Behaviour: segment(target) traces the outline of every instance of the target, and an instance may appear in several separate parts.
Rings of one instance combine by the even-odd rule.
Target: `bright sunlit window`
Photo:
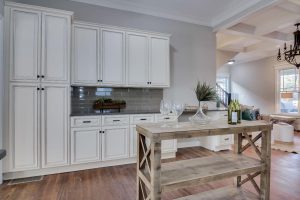
[[[299,111],[299,97],[300,97],[298,92],[299,90],[299,72],[297,69],[293,68],[288,68],[290,69],[280,69],[279,72],[279,77],[278,75],[279,82],[278,86],[280,87],[279,90],[279,96],[278,94],[279,100],[279,109],[281,113],[298,113]]]

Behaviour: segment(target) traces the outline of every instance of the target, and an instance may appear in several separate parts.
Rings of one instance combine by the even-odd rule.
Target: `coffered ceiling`
[[[182,21],[196,24],[209,26],[214,27],[221,25],[227,20],[230,20],[235,17],[249,13],[259,8],[264,7],[277,0],[71,0],[85,3],[97,5],[144,14]]]
[[[225,27],[219,29],[217,35],[217,50],[236,52],[236,54],[233,58],[239,63],[256,60],[267,57],[276,55],[278,48],[283,46],[284,43],[291,44],[293,41],[293,32],[296,30],[295,23],[300,22],[300,0],[284,0],[276,2],[277,3],[259,10],[247,16],[242,17],[237,21],[224,28]]]

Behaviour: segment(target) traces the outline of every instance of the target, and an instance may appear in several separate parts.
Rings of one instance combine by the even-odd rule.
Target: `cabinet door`
[[[148,36],[143,34],[129,33],[127,33],[127,84],[131,86],[148,86],[148,71],[149,63],[148,65],[149,60],[148,49]]]
[[[68,164],[68,139],[69,111],[69,86],[52,85],[42,85],[41,96],[41,117],[42,149],[42,167],[51,167],[60,166]]]
[[[98,47],[99,47],[98,43],[98,39],[99,31],[98,27],[92,26],[83,25],[75,24],[74,29],[73,35],[74,33],[73,50],[73,68],[72,66],[73,79],[72,83],[76,84],[91,85],[96,85],[98,82]]]
[[[77,128],[71,130],[71,164],[85,163],[92,162],[100,161],[101,157],[100,151],[101,147],[100,146],[101,142],[100,131],[98,128]]]
[[[136,157],[137,153],[137,135],[136,126],[131,126],[130,129],[130,143],[129,141],[130,145],[130,157]]]
[[[42,81],[46,82],[65,83],[69,82],[70,54],[70,49],[71,17],[68,15],[62,15],[47,13],[43,13],[42,16],[42,68],[41,75],[43,76]]]
[[[177,140],[173,139],[175,140],[163,140],[162,143],[162,153],[175,152],[177,151]]]
[[[105,160],[111,160],[124,158],[128,158],[129,156],[129,141],[128,143],[129,137],[129,130],[128,126],[118,126],[114,127],[103,127],[101,130],[105,132],[102,135],[102,159]]]
[[[9,152],[11,164],[11,170],[18,171],[36,169],[39,167],[38,155],[38,140],[39,142],[38,133],[38,126],[39,122],[38,118],[38,105],[39,97],[36,84],[11,84],[10,87],[9,112],[10,118],[9,117],[10,146],[10,150]]]
[[[150,39],[150,58],[149,77],[149,81],[151,82],[150,86],[163,87],[167,87],[170,85],[169,82],[169,70],[170,66],[169,65],[169,38],[162,38],[151,36]]]
[[[10,16],[10,22],[8,22],[10,25],[10,77],[11,81],[26,81],[37,82],[38,80],[37,75],[39,74],[40,56],[40,48],[41,14],[42,13],[25,9],[18,9],[12,8]]]
[[[121,85],[124,83],[125,77],[125,33],[122,31],[118,31],[111,29],[103,29],[101,30],[102,40],[101,42],[102,46],[102,55],[101,60],[102,58],[101,83],[103,85]]]

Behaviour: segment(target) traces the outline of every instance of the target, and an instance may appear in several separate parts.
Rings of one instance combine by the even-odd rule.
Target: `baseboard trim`
[[[55,174],[71,172],[85,170],[98,168],[114,166],[130,164],[136,163],[136,159],[137,158],[133,157],[132,158],[120,159],[121,160],[103,161],[95,162],[91,163],[79,164],[75,164],[64,166],[47,168],[41,169],[24,171],[14,172],[7,172],[3,174],[3,180],[8,180],[22,178],[26,178],[35,176],[39,176]],[[162,156],[163,159],[172,158],[176,157],[176,152],[169,152],[167,153],[163,153]]]

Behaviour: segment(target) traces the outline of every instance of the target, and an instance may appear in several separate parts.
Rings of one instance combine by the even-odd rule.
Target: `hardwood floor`
[[[45,176],[43,181],[25,184],[21,184],[13,186],[8,186],[6,181],[0,188],[0,199],[3,200],[135,200],[136,187],[135,164],[118,166],[73,172],[53,175]],[[300,200],[300,155],[272,150],[272,157],[271,186],[271,200]],[[224,186],[234,183],[232,179],[227,179],[216,182],[209,183],[204,185],[187,188],[165,193],[163,193],[163,199],[168,200]],[[179,149],[176,160],[187,159],[215,154],[212,152],[200,147],[192,148]],[[248,183],[244,186],[254,192],[253,186]],[[250,156],[255,156],[254,151],[250,150],[245,153]],[[171,161],[176,159],[163,160],[166,162]],[[223,153],[230,153],[228,152],[220,152]]]

